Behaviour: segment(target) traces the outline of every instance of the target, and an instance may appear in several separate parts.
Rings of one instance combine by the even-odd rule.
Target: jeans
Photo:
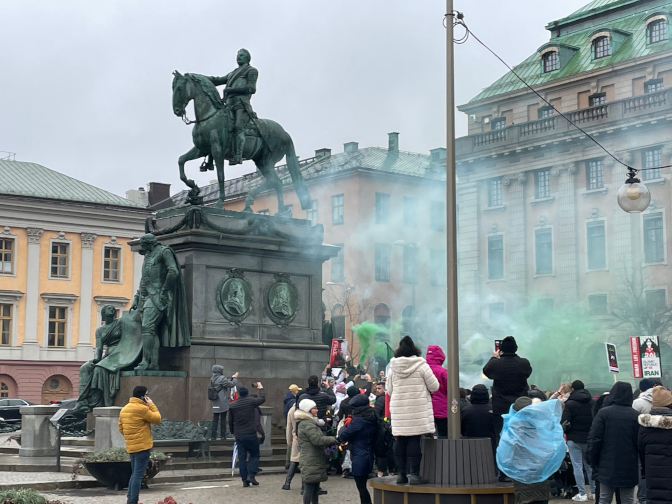
[[[360,504],[372,504],[372,500],[367,488],[367,484],[368,476],[353,476],[360,496]]]
[[[259,446],[259,442],[256,433],[254,434],[249,434],[236,436],[236,443],[238,450],[240,476],[243,481],[247,480],[248,474],[254,476],[257,474],[260,455]],[[248,463],[248,453],[250,458]]]
[[[614,494],[617,489],[615,487],[611,487],[603,483],[600,483],[600,495],[598,504],[611,504]],[[622,504],[635,504],[635,487],[631,487],[629,488],[619,488],[620,491],[621,501]]]
[[[319,496],[318,492],[319,488],[319,482],[317,483],[305,483],[302,504],[318,504],[319,500]]]
[[[129,454],[130,458],[132,474],[128,486],[127,499],[136,503],[138,500],[142,482],[142,480],[150,458],[150,449],[149,449]]]
[[[436,418],[435,416],[434,420],[436,429],[436,433],[438,437],[442,439],[447,438],[447,418]]]
[[[582,473],[585,465],[591,492],[595,494],[595,483],[592,477],[592,470],[588,463],[587,452],[587,443],[579,443],[569,440],[567,444],[569,450],[569,454],[573,467],[574,474],[579,493],[582,495],[586,494],[584,474]]]
[[[646,504],[647,500],[647,495],[646,480],[642,477],[642,473],[641,460],[639,462],[639,475],[640,473],[637,492],[636,496],[639,504]]]
[[[220,413],[213,413],[212,428],[212,433],[211,438],[214,442],[217,436],[217,434],[218,420],[220,424],[220,430],[221,438],[224,439],[226,438],[226,426],[227,412],[225,411]]]

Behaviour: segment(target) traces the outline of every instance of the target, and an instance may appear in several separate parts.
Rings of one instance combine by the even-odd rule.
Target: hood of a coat
[[[488,388],[481,384],[477,384],[479,385],[475,385],[470,396],[471,404],[485,404],[489,403],[489,394],[487,389]]]
[[[212,368],[212,373],[215,375],[223,375],[223,371],[224,369],[222,365],[214,365]]]
[[[568,400],[575,401],[581,403],[588,403],[593,399],[588,390],[582,389],[579,390],[574,390],[569,396]]]
[[[312,396],[317,395],[321,392],[321,388],[317,386],[309,386],[305,388],[303,393],[307,394]]]
[[[310,420],[316,423],[317,425],[317,417],[315,417],[311,414],[305,412],[301,410],[295,410],[294,415],[294,417],[297,422],[303,420]]]
[[[611,405],[632,406],[633,399],[633,395],[632,388],[631,384],[626,382],[617,382],[612,388],[609,394],[609,404]]]
[[[638,396],[637,400],[641,399],[647,402],[652,404],[652,400],[653,388],[651,388],[643,392]]]
[[[429,345],[427,348],[426,358],[426,362],[431,365],[435,365],[440,366],[444,363],[445,359],[445,354],[439,346],[435,345]]]
[[[404,357],[392,358],[389,365],[396,375],[402,378],[408,377],[419,368],[422,364],[426,362],[424,358],[415,356],[411,357]]]
[[[672,430],[672,410],[665,408],[655,408],[651,413],[639,415],[638,420],[639,424],[644,427],[647,427],[663,429]]]
[[[296,400],[296,396],[293,395],[292,392],[288,392],[284,398],[283,403],[285,404],[289,402],[289,401]]]

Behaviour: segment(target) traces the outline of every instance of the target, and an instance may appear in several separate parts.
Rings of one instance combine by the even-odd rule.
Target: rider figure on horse
[[[243,150],[246,138],[245,128],[251,119],[256,119],[256,115],[252,110],[250,102],[251,95],[256,93],[256,84],[258,77],[258,70],[250,65],[251,57],[249,51],[243,48],[238,51],[237,58],[238,68],[223,77],[208,77],[215,86],[226,84],[223,94],[223,99],[235,118],[233,130],[234,146],[234,158],[228,163],[232,165],[241,164],[243,160]]]

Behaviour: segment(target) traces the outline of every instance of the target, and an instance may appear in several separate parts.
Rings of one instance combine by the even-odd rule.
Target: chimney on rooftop
[[[126,190],[126,199],[127,199],[141,206],[146,207],[149,205],[148,198],[148,194],[142,186],[137,189]]]
[[[149,188],[149,192],[148,196],[149,206],[152,206],[156,204],[169,198],[170,196],[170,190],[171,184],[162,183],[156,182],[151,182],[148,184]]]
[[[320,148],[322,149],[317,149],[315,152],[315,158],[319,159],[323,158],[327,158],[331,156],[331,149],[329,148]]]
[[[358,142],[349,142],[344,144],[344,152],[348,154],[353,153],[358,151]]]
[[[399,132],[392,132],[387,134],[389,138],[388,147],[388,155],[398,156],[399,152]]]

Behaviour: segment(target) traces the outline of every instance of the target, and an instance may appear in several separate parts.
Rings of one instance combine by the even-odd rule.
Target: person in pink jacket
[[[439,389],[432,393],[432,402],[434,419],[437,433],[440,438],[447,438],[447,413],[448,409],[447,386],[447,370],[443,365],[445,358],[445,354],[439,346],[435,345],[429,345],[426,354],[426,360],[439,383]]]

